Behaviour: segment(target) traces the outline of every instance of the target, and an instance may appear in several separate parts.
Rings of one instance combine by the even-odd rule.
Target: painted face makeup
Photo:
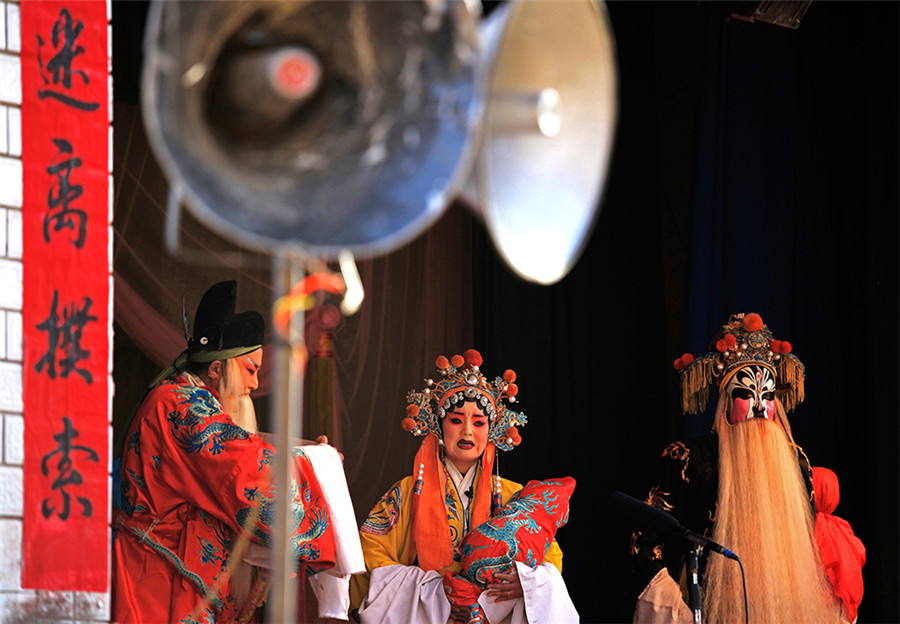
[[[476,403],[467,401],[453,407],[442,420],[443,439],[445,451],[445,458],[453,463],[463,475],[479,460],[487,444],[489,425],[487,418]]]
[[[263,350],[260,348],[251,353],[238,357],[238,369],[240,373],[240,383],[244,394],[248,395],[253,390],[257,389],[259,384],[258,373],[261,367],[263,355]]]
[[[775,415],[775,380],[771,370],[762,366],[748,366],[738,370],[729,381],[725,388],[728,398],[728,408],[727,419],[730,424],[736,424],[752,418],[763,418],[774,421]]]

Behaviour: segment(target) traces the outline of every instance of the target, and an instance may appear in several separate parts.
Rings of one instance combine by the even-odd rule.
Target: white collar
[[[456,488],[463,506],[467,511],[470,499],[466,491],[470,490],[477,472],[477,461],[472,465],[465,475],[461,473],[452,462],[445,461],[444,465]]]

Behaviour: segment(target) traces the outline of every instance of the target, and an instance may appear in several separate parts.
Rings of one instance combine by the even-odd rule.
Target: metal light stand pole
[[[688,561],[688,570],[690,575],[689,594],[690,607],[693,614],[693,620],[694,624],[702,624],[702,602],[699,581],[699,557],[702,551],[702,546],[695,543],[689,552]]]
[[[288,486],[290,482],[292,463],[291,441],[302,438],[302,406],[304,381],[302,368],[295,363],[293,355],[294,345],[302,344],[304,339],[303,315],[291,314],[288,340],[276,338],[274,399],[270,408],[276,439],[275,493],[276,498],[274,530],[272,542],[272,581],[267,608],[267,623],[282,624],[297,622],[297,584],[306,580],[295,575],[297,563],[291,554],[289,540],[291,529],[290,491]],[[295,284],[305,277],[302,263],[295,258],[279,254],[273,258],[273,308],[280,295],[287,295]]]

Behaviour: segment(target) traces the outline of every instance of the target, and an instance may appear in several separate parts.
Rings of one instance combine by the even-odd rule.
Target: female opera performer
[[[479,370],[483,359],[476,350],[467,350],[463,356],[437,357],[436,366],[443,379],[426,381],[426,389],[407,395],[407,414],[402,423],[404,429],[424,438],[416,456],[413,473],[392,486],[373,509],[359,531],[368,572],[351,578],[351,608],[357,608],[361,623],[412,624],[447,624],[452,609],[441,581],[444,572],[460,572],[460,545],[464,534],[481,524],[523,486],[498,476],[494,470],[496,449],[510,450],[521,441],[516,427],[526,424],[526,416],[507,408],[503,401],[514,402],[518,389],[511,369],[490,383]],[[478,598],[484,612],[491,624],[538,622],[578,622],[578,616],[561,575],[562,552],[554,539],[540,564],[533,568],[517,561],[515,572],[499,575]]]

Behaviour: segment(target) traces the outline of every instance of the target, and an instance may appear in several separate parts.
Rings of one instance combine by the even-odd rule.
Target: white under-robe
[[[361,624],[447,624],[450,620],[450,604],[445,594],[441,575],[433,570],[426,571],[415,566],[392,565],[372,569],[368,593],[359,610]],[[516,561],[517,569],[525,597],[499,602],[483,593],[479,598],[479,602],[491,624],[566,624],[579,622],[579,617],[560,573],[554,565],[542,562],[536,569]]]

